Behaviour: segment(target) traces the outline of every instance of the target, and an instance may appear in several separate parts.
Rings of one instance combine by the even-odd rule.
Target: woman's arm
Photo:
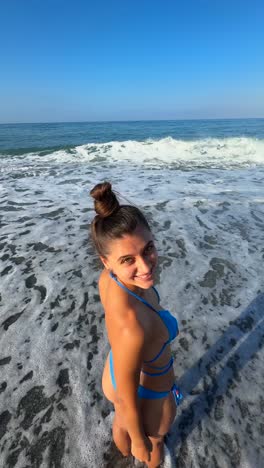
[[[143,329],[134,318],[130,316],[127,320],[126,326],[121,328],[112,341],[112,349],[114,366],[114,370],[117,388],[117,398],[120,409],[126,423],[126,427],[132,442],[136,445],[144,444],[146,438],[138,403],[138,397],[137,393],[138,389],[142,359],[145,338]]]

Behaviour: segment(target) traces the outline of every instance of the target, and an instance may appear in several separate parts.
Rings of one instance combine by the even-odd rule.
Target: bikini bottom
[[[178,406],[183,398],[183,396],[178,386],[174,383],[170,390],[161,392],[149,389],[141,385],[139,385],[138,390],[138,394],[139,398],[152,399],[156,399],[163,398],[169,395],[170,392],[172,392],[174,396],[177,407]],[[116,382],[114,373],[113,360],[112,351],[111,349],[109,355],[110,371],[111,381],[114,389],[116,390]]]

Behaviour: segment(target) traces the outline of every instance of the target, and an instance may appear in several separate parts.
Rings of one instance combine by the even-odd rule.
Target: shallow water
[[[100,266],[88,238],[88,230],[93,214],[89,191],[94,184],[103,180],[111,180],[115,189],[144,210],[152,226],[160,256],[157,283],[164,307],[169,308],[179,321],[180,335],[172,345],[175,373],[185,396],[167,443],[177,467],[262,468],[264,453],[263,396],[264,374],[264,323],[263,267],[264,249],[264,142],[260,139],[237,136],[223,139],[213,138],[191,141],[178,141],[171,137],[155,141],[117,141],[106,143],[91,143],[64,150],[5,155],[1,160],[0,189],[0,338],[0,465],[8,468],[66,466],[70,468],[134,466],[132,459],[123,460],[111,444],[112,405],[104,399],[101,388],[101,377],[104,360],[109,348],[104,323],[104,314],[99,301],[97,282]]]

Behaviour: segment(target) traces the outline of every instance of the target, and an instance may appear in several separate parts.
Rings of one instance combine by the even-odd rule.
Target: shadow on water
[[[177,447],[182,446],[197,425],[214,410],[215,419],[221,419],[221,403],[224,395],[230,396],[230,389],[235,383],[240,381],[239,373],[243,368],[256,354],[264,346],[264,293],[258,295],[242,313],[239,317],[230,323],[227,329],[224,333],[216,342],[178,381],[179,386],[185,395],[190,395],[190,402],[187,408],[184,408],[176,419],[168,437],[167,442],[171,452],[175,455]],[[185,467],[184,460],[176,459],[180,467]],[[196,388],[203,378],[204,388]],[[217,374],[215,367],[221,363],[220,369]],[[236,467],[239,464],[234,463]]]
[[[225,332],[207,352],[177,381],[185,396],[190,395],[191,400],[188,406],[180,411],[171,430],[166,442],[179,468],[189,468],[187,460],[187,450],[185,443],[188,437],[204,418],[214,410],[215,419],[221,419],[221,403],[224,395],[228,395],[234,383],[240,381],[239,373],[244,367],[264,345],[264,294],[259,294],[241,314],[238,318],[231,322]],[[112,443],[108,450],[104,455],[105,463],[105,468],[118,468],[145,467],[146,465],[138,463],[135,466],[135,460],[131,457],[124,458]],[[239,455],[230,447],[232,466],[241,466],[239,462]],[[215,366],[220,364],[222,368],[217,372]],[[203,389],[196,387],[203,381]],[[215,459],[214,468],[218,467]]]

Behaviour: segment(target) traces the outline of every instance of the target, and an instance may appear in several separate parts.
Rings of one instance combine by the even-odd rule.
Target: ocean
[[[262,468],[264,456],[264,321],[264,119],[240,119],[235,120],[160,121],[27,124],[0,124],[0,466],[7,468],[62,468],[110,468],[134,466],[132,458],[123,459],[111,442],[112,405],[102,395],[101,378],[105,358],[109,350],[104,322],[104,312],[99,300],[97,282],[101,266],[90,240],[89,227],[94,214],[90,190],[97,182],[109,180],[123,203],[133,203],[143,210],[151,224],[159,254],[157,281],[162,306],[169,309],[178,318],[180,335],[172,344],[176,380],[185,396],[167,440],[169,452],[164,465],[182,468]]]

